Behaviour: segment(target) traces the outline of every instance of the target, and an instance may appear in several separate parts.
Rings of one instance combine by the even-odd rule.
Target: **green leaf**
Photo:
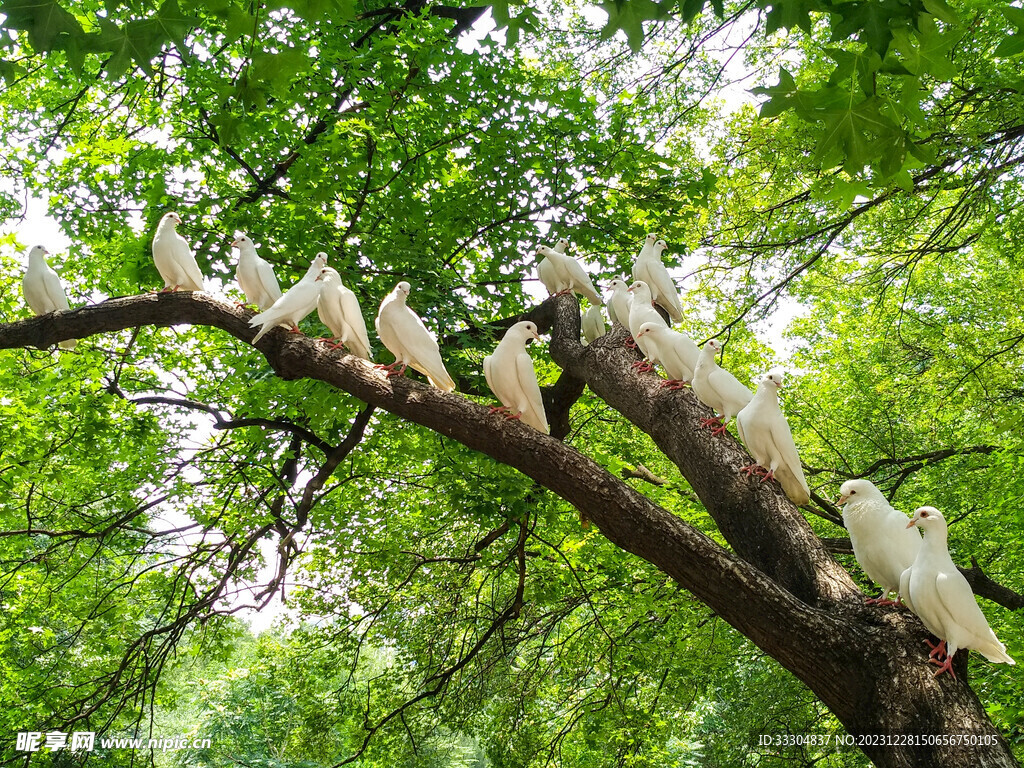
[[[0,59],[0,77],[9,85],[24,74],[26,70],[23,66],[15,62]]]
[[[154,19],[164,38],[173,41],[182,53],[186,49],[184,38],[190,28],[199,21],[196,17],[185,15],[179,7],[177,0],[165,0],[161,5]]]
[[[951,53],[963,35],[959,30],[940,31],[933,20],[922,16],[917,34],[912,34],[908,29],[899,29],[894,32],[894,44],[901,57],[902,62],[910,72],[919,77],[928,74],[940,80],[949,80],[956,76],[958,69],[951,59]]]
[[[843,2],[832,6],[833,14],[832,33],[832,40],[846,40],[853,37],[865,44],[880,57],[884,57],[893,38],[894,28],[901,28],[914,20],[909,7],[895,0],[856,0],[852,2]]]
[[[823,10],[820,0],[783,0],[779,2],[765,3],[760,7],[768,7],[766,22],[766,32],[770,34],[781,29],[790,30],[794,28],[798,28],[809,34],[813,31],[812,14]]]
[[[225,35],[228,42],[232,42],[240,38],[254,34],[255,17],[243,9],[232,5],[228,10],[225,28]]]
[[[1001,12],[1008,21],[1020,31],[1024,31],[1024,9],[1012,6],[1002,6],[1000,9]]]
[[[84,37],[85,33],[77,19],[54,0],[3,0],[0,4],[0,15],[7,16],[4,26],[13,29],[27,31],[31,46],[38,52],[43,52],[64,47],[62,38],[66,36]]]
[[[601,33],[602,38],[609,38],[621,29],[625,34],[630,48],[635,51],[639,50],[643,42],[644,37],[643,22],[663,18],[666,10],[652,0],[611,0],[598,5],[608,14],[608,21]],[[690,0],[699,3],[702,8],[705,0]],[[684,8],[684,18],[687,13]]]
[[[940,20],[951,26],[962,26],[959,18],[954,10],[947,4],[945,0],[923,0],[923,5],[927,11]]]
[[[156,33],[149,21],[132,21],[123,29],[107,19],[101,17],[98,46],[114,55],[107,67],[108,74],[114,79],[119,79],[132,61],[148,74],[152,72],[151,61],[159,54],[163,41]]]
[[[860,173],[873,159],[875,149],[880,149],[887,162],[892,162],[891,155],[894,151],[899,154],[901,150],[893,150],[886,146],[883,138],[891,139],[899,134],[898,128],[889,120],[879,113],[877,99],[869,98],[843,109],[830,111],[825,117],[825,129],[816,147],[815,160],[825,160],[828,168],[841,162],[845,171],[852,176]]]
[[[1017,33],[1006,37],[1002,40],[993,53],[995,57],[1009,58],[1021,54],[1024,50],[1024,34]]]

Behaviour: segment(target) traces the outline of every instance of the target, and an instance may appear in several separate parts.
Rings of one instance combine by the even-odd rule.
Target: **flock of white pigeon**
[[[715,362],[722,345],[712,338],[700,350],[686,334],[673,330],[657,306],[674,322],[682,321],[681,301],[661,256],[668,244],[649,234],[633,265],[631,286],[620,279],[611,280],[608,313],[612,322],[625,326],[649,362],[639,361],[633,366],[647,372],[659,363],[670,377],[660,385],[675,390],[689,384],[694,394],[718,414],[702,422],[717,435],[724,434],[731,418],[755,462],[742,470],[765,481],[775,479],[794,504],[806,504],[810,496],[791,431],[779,405],[778,392],[784,381],[778,371],[761,376],[755,394]],[[988,625],[969,584],[948,555],[946,520],[935,507],[919,507],[911,519],[893,508],[871,481],[856,479],[842,483],[839,500],[856,557],[865,573],[883,589],[869,604],[907,606],[941,642],[931,645],[929,661],[952,674],[952,659],[958,649],[973,648],[993,662],[1015,663]],[[259,329],[252,342],[281,325],[298,334],[298,323],[315,309],[332,334],[329,342],[369,361],[372,350],[357,296],[343,284],[338,271],[326,265],[328,255],[319,252],[302,278],[283,294],[271,264],[259,257],[251,239],[243,234],[231,243],[240,253],[235,277],[247,299],[261,310],[248,322]],[[549,431],[537,378],[526,344],[539,336],[536,324],[524,320],[511,326],[483,364],[486,382],[502,405],[491,408],[545,433]],[[391,376],[403,375],[408,366],[424,374],[433,386],[450,393],[456,386],[444,365],[436,339],[406,303],[412,287],[403,280],[381,302],[375,323],[378,338],[395,357],[393,364],[376,366]],[[537,273],[549,294],[581,293],[591,304],[581,323],[588,343],[605,334],[602,298],[580,263],[566,253],[569,241],[561,239],[553,247],[539,246]],[[175,212],[161,218],[152,245],[153,259],[168,291],[203,291],[203,277],[188,242],[175,230],[182,220]],[[47,263],[42,245],[31,248],[22,286],[27,304],[37,316],[70,308],[58,274]],[[60,342],[63,349],[74,349],[75,340]],[[888,599],[889,592],[899,594],[896,602]]]

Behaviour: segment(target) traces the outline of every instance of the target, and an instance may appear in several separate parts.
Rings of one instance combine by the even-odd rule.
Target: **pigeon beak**
[[[238,247],[240,242],[239,238],[232,241],[231,246],[232,247]]]
[[[531,334],[533,338],[537,340],[539,342],[543,341],[542,340],[538,333],[535,332]]]
[[[849,496],[847,495],[840,495],[840,496],[835,503],[837,504],[835,505],[843,505],[848,502]]]
[[[915,519],[911,519],[908,523],[906,527],[908,529],[915,526],[917,521],[916,517]]]

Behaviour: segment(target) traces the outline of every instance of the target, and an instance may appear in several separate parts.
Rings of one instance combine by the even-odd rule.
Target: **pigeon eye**
[[[928,512],[924,511],[926,512],[921,512],[920,516],[923,518],[928,517]]]
[[[856,493],[856,491],[855,490],[851,490],[850,493],[850,495],[855,495]]]

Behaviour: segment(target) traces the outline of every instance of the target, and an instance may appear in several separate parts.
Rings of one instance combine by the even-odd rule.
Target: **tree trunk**
[[[635,357],[620,344],[625,337],[618,329],[584,349],[579,344],[579,310],[572,297],[557,297],[552,348],[554,360],[650,436],[677,466],[715,519],[735,554],[658,506],[575,449],[517,422],[489,414],[488,408],[404,378],[386,379],[371,363],[333,351],[316,341],[274,330],[257,345],[277,374],[287,379],[307,377],[323,380],[365,401],[459,441],[517,469],[579,508],[611,542],[660,568],[808,685],[842,722],[862,750],[879,766],[933,766],[937,768],[1017,765],[1005,740],[997,733],[966,681],[966,653],[957,658],[957,678],[933,678],[923,643],[927,635],[917,619],[904,612],[865,608],[861,593],[778,487],[742,477],[738,468],[750,460],[732,438],[714,438],[697,423],[709,411],[688,392],[660,390],[655,376],[633,374],[629,364]],[[185,323],[216,326],[249,343],[255,332],[246,323],[251,315],[203,294],[180,293],[121,298],[67,312],[0,326],[0,348],[47,347],[61,340],[145,325],[167,326]],[[933,744],[970,736],[984,744]]]

